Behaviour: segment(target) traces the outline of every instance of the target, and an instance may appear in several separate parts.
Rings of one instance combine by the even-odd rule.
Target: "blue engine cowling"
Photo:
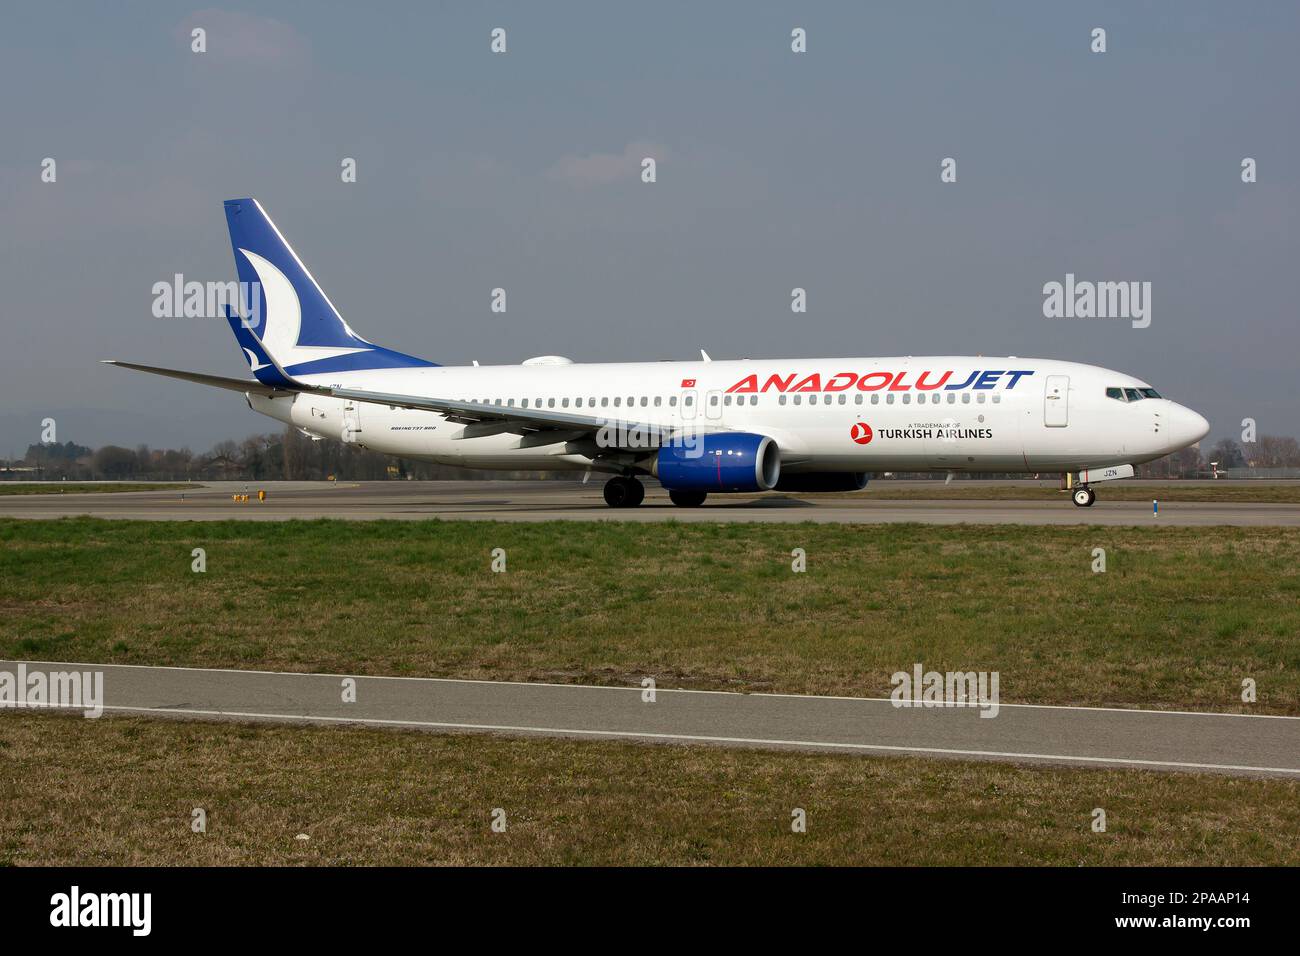
[[[749,433],[716,433],[699,435],[694,447],[662,447],[654,459],[653,473],[664,487],[673,490],[689,490],[711,492],[747,492],[772,490],[780,479],[780,454],[778,446],[770,437]]]

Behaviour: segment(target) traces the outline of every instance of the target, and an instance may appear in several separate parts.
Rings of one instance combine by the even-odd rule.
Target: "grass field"
[[[0,495],[31,495],[103,493],[182,490],[201,488],[201,484],[187,483],[152,483],[134,482],[104,483],[50,482],[38,483],[0,482]]]
[[[445,522],[122,522],[82,519],[0,522],[0,656],[32,659],[626,684],[653,674],[661,686],[886,696],[890,675],[920,662],[936,670],[999,670],[1003,702],[1159,707],[1300,715],[1300,530],[1269,528],[1139,528],[576,523],[536,524]],[[1242,679],[1257,681],[1258,703],[1240,703]],[[791,572],[791,550],[806,550],[807,573]],[[492,573],[490,551],[505,550],[508,571]],[[206,573],[191,571],[193,548],[206,550]],[[1106,549],[1107,572],[1093,573],[1093,549]]]
[[[363,729],[284,727],[0,712],[0,865],[488,864],[1279,865],[1300,864],[1300,784],[1292,781],[1117,770],[1030,768],[963,762],[414,733]],[[806,810],[807,833],[791,832],[792,809]],[[207,833],[191,832],[194,807],[207,813]],[[1092,833],[1092,812],[1106,810],[1106,833]],[[491,831],[493,809],[505,810],[506,832]]]
[[[1281,484],[1238,482],[1192,481],[1175,485],[1145,485],[1122,481],[1101,482],[1094,486],[1099,498],[1110,501],[1149,501],[1244,503],[1300,503],[1300,482]],[[1053,486],[1027,482],[1010,482],[997,485],[956,481],[946,485],[935,483],[918,484],[907,481],[873,480],[864,491],[835,496],[884,500],[1049,500],[1069,504],[1068,493]],[[818,494],[819,499],[832,496]]]

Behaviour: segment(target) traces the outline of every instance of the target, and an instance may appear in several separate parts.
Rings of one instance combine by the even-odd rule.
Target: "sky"
[[[353,328],[372,341],[444,364],[512,364],[542,353],[586,361],[752,357],[1005,354],[1085,361],[1136,375],[1211,419],[1211,440],[1238,436],[1248,416],[1263,434],[1300,434],[1296,381],[1300,123],[1300,4],[1168,2],[525,3],[18,4],[7,11],[0,39],[0,301],[0,458],[21,454],[53,417],[59,441],[208,449],[214,442],[278,428],[230,393],[99,365],[104,357],[245,378],[248,367],[222,319],[154,317],[154,283],[235,278],[221,201],[256,196]],[[1151,282],[1151,323],[1045,317],[1043,287],[1070,274],[1081,280]],[[790,312],[793,288],[807,289],[807,313]],[[656,182],[640,181],[644,156],[656,158]],[[507,312],[490,311],[496,287],[507,289]],[[807,52],[791,51],[792,29],[805,29]],[[943,159],[956,160],[956,182],[940,181]],[[1255,159],[1257,182],[1242,182],[1243,158]],[[505,30],[506,53],[491,52],[493,29]],[[206,30],[206,53],[191,50],[194,28]],[[341,179],[343,159],[356,160],[356,182]],[[1105,29],[1106,52],[1093,52],[1093,29]],[[44,159],[55,159],[55,182],[41,180]]]

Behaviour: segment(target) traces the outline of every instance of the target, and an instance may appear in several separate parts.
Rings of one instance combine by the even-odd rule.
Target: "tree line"
[[[156,449],[142,444],[133,449],[109,444],[95,449],[70,442],[30,445],[23,459],[0,470],[0,477],[81,480],[326,480],[371,480],[394,479],[434,480],[566,477],[566,473],[484,471],[392,457],[354,444],[330,439],[314,440],[291,426],[282,432],[252,435],[238,442],[229,439],[218,443],[206,453],[196,454],[189,449]],[[1139,478],[1196,478],[1233,469],[1300,469],[1300,442],[1289,436],[1260,435],[1255,442],[1243,444],[1231,439],[1222,439],[1206,452],[1195,446],[1137,467]]]
[[[438,480],[542,477],[544,473],[484,471],[396,458],[349,443],[328,439],[314,440],[291,426],[280,433],[254,434],[240,441],[222,440],[205,453],[193,453],[189,448],[159,449],[140,444],[133,449],[109,444],[94,449],[71,442],[30,445],[21,461],[11,463],[6,477],[53,480],[326,480],[376,480],[389,479]]]

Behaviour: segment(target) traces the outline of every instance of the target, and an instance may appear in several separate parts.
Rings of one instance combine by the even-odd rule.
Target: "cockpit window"
[[[1143,388],[1139,390],[1146,398],[1157,399],[1162,397],[1154,388]]]
[[[1107,387],[1105,391],[1108,398],[1124,401],[1123,389],[1116,387]]]
[[[1133,388],[1124,389],[1127,400],[1131,402],[1139,401],[1144,397],[1141,393],[1139,389]]]

